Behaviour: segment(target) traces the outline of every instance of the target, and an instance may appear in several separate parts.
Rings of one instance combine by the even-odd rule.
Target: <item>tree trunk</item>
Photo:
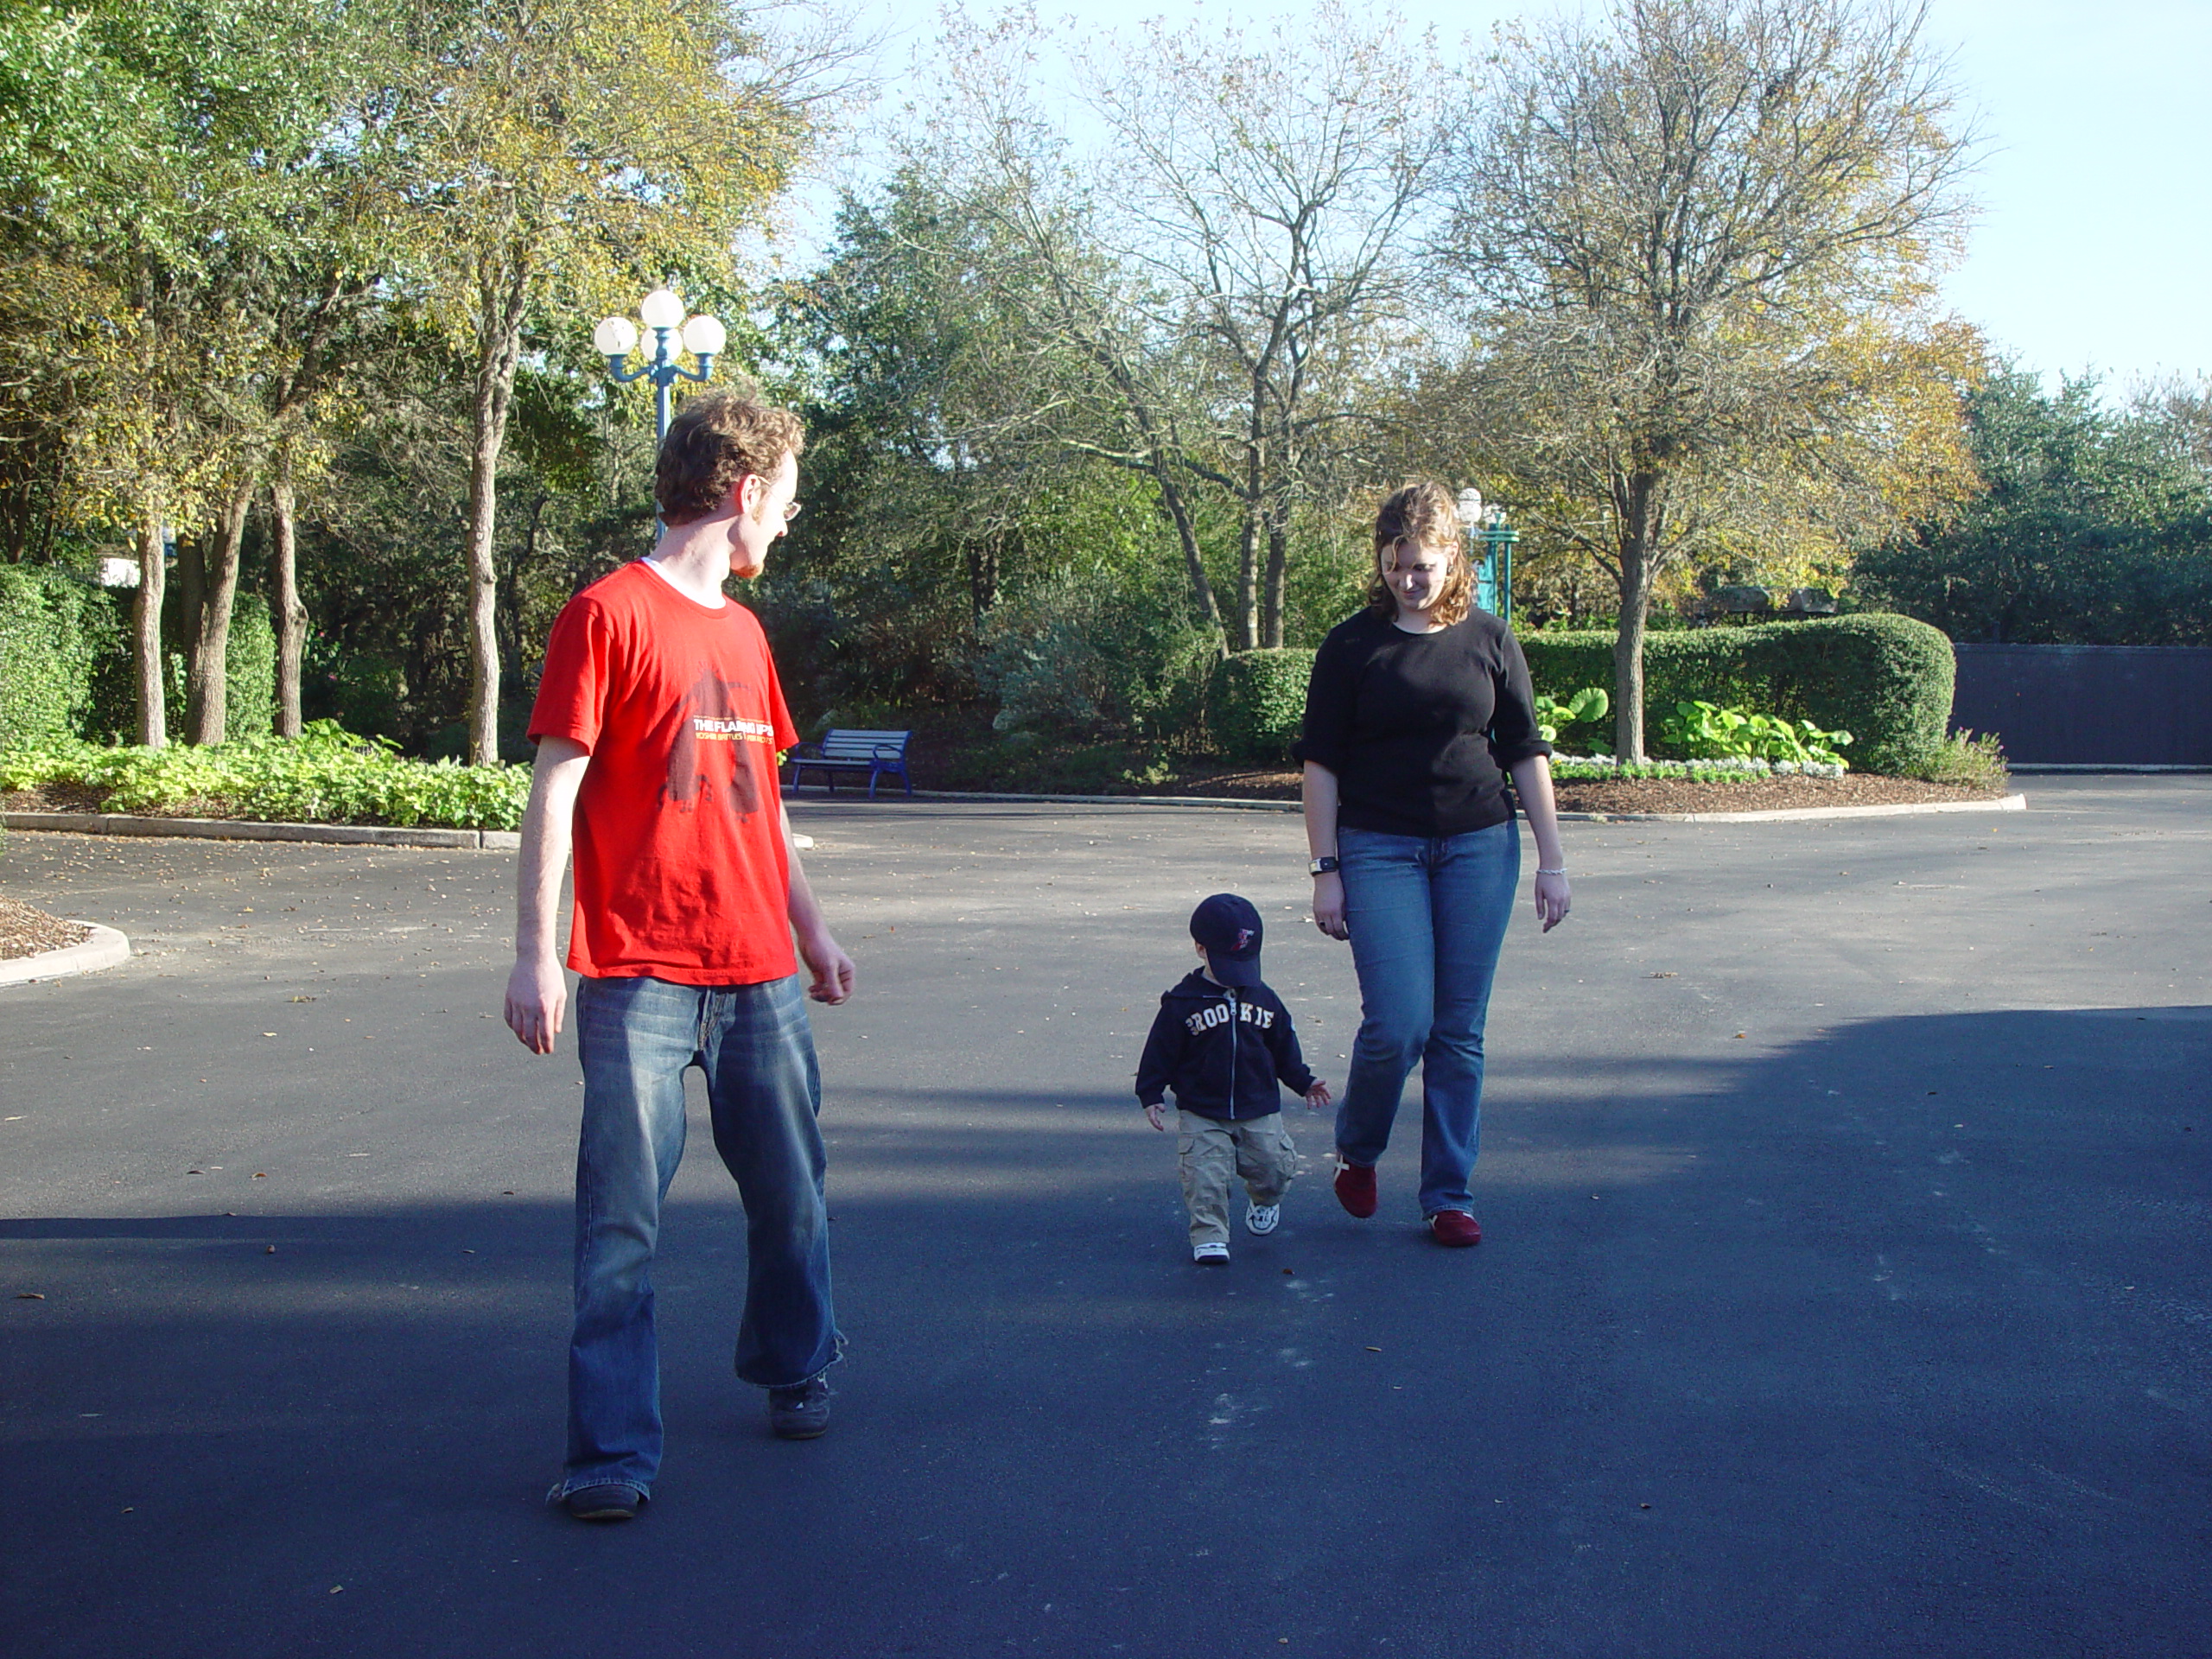
[[[137,699],[137,743],[156,750],[167,747],[163,658],[161,623],[166,580],[166,565],[160,499],[149,490],[142,500],[138,541],[140,580],[133,604],[133,649]]]
[[[1646,760],[1645,740],[1643,646],[1654,575],[1653,543],[1656,529],[1656,480],[1646,473],[1630,476],[1622,503],[1618,564],[1620,612],[1614,652],[1617,757],[1622,761],[1641,764]]]
[[[1236,602],[1233,648],[1239,652],[1253,650],[1259,644],[1259,549],[1261,529],[1258,509],[1249,502],[1243,515],[1239,540]]]
[[[1267,525],[1268,554],[1262,606],[1262,642],[1266,647],[1279,648],[1283,645],[1287,581],[1287,527],[1271,514]]]
[[[213,559],[207,564],[200,582],[196,632],[188,677],[187,741],[196,745],[220,744],[226,735],[227,701],[227,647],[239,570],[241,544],[254,486],[251,477],[237,486],[224,509]]]
[[[1164,456],[1154,450],[1153,469],[1161,505],[1175,528],[1195,601],[1203,621],[1218,630],[1222,624],[1219,608],[1205,566],[1188,505],[1174,480]]]
[[[499,305],[486,304],[473,406],[467,542],[470,685],[468,715],[470,764],[486,766],[497,764],[499,658],[495,622],[497,575],[493,550],[497,507],[496,474],[512,400],[520,348],[524,279],[519,271],[512,274]]]
[[[276,733],[282,739],[296,740],[302,727],[301,680],[308,615],[297,591],[295,494],[288,465],[270,485],[271,537],[277,649]]]

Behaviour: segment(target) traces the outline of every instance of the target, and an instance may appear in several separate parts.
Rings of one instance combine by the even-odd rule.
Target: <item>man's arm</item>
[[[833,1006],[848,1000],[855,987],[855,966],[830,933],[793,844],[788,813],[778,802],[789,869],[787,911],[799,954],[814,976],[807,994],[816,1001]]]
[[[541,738],[533,771],[532,787],[521,831],[515,964],[508,982],[505,1007],[505,1020],[524,1045],[537,1054],[550,1054],[563,1024],[568,990],[557,953],[557,910],[561,884],[571,850],[574,806],[590,756],[584,746],[569,738],[549,735]]]

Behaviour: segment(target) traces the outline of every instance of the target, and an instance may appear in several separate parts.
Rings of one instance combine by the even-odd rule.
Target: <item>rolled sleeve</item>
[[[1507,771],[1528,759],[1553,754],[1553,746],[1541,736],[1535,710],[1533,684],[1523,652],[1509,629],[1503,632],[1500,648],[1501,661],[1497,677],[1495,711],[1489,735],[1492,753],[1500,769]]]

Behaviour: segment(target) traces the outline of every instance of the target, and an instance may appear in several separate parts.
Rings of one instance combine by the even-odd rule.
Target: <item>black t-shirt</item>
[[[1329,768],[1339,779],[1339,825],[1403,836],[1438,838],[1491,827],[1514,816],[1506,772],[1522,760],[1553,752],[1537,731],[1531,682],[1523,654],[1508,626],[1479,609],[1458,624],[1426,634],[1409,634],[1370,609],[1332,629],[1315,657],[1296,756]]]

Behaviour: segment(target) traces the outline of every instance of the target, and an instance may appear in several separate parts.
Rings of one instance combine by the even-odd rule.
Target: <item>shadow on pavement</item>
[[[1947,1014],[1847,1025],[1725,1068],[1718,1088],[1616,1057],[1556,1056],[1493,1076],[1479,1250],[1436,1250],[1413,1224],[1411,1140],[1385,1161],[1383,1215],[1361,1224],[1337,1211],[1317,1171],[1291,1194],[1283,1229],[1211,1273],[1185,1261],[1171,1151],[1116,1096],[886,1090],[837,1102],[831,1114],[841,1307],[853,1344],[825,1440],[779,1444],[727,1369],[744,1242],[734,1199],[673,1204],[659,1279],[671,1453],[653,1506],[627,1528],[586,1529],[542,1510],[559,1447],[568,1216],[543,1201],[287,1217],[29,1217],[0,1223],[9,1281],[46,1299],[0,1302],[9,1464],[35,1510],[16,1513],[0,1616],[14,1652],[574,1652],[608,1634],[649,1655],[1322,1654],[1643,1655],[2200,1654],[2212,1623],[2208,1247],[2212,1008]]]

